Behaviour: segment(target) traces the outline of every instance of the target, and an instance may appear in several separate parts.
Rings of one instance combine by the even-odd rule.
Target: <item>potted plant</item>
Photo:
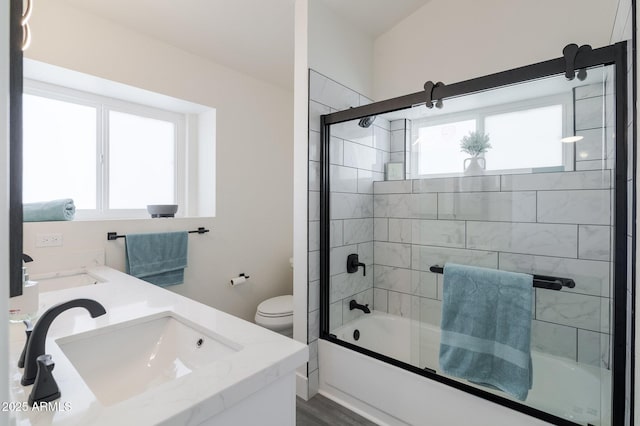
[[[471,155],[471,157],[464,160],[463,165],[465,175],[472,175],[483,174],[486,167],[486,162],[484,158],[480,156],[488,151],[491,147],[489,135],[481,132],[473,131],[463,137],[460,144],[461,152],[465,152]],[[482,160],[482,166],[480,166],[479,160]]]

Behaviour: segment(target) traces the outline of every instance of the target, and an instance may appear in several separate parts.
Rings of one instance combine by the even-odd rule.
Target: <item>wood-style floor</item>
[[[375,423],[368,420],[332,401],[318,394],[308,401],[298,398],[296,403],[297,407],[296,412],[297,426],[375,426]]]

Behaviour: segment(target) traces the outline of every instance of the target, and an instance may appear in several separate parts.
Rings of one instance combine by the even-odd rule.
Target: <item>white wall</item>
[[[610,43],[614,43],[625,40],[630,40],[632,37],[632,0],[615,0],[614,2],[617,6],[614,20],[613,29],[611,33]]]
[[[8,308],[7,304],[9,292],[9,220],[8,179],[9,161],[8,157],[9,143],[9,119],[8,115],[9,97],[9,15],[9,0],[0,0],[0,10],[4,12],[0,14],[0,168],[0,225],[0,282],[0,310],[3,314],[0,324],[0,401],[9,401],[8,382],[8,324],[5,319]],[[2,410],[0,414],[0,425],[8,424],[9,414]]]
[[[295,0],[295,62],[294,79],[295,93],[294,126],[294,283],[295,310],[294,338],[307,344],[307,335],[312,333],[308,330],[307,308],[308,298],[308,225],[307,221],[308,213],[307,195],[308,183],[308,153],[309,149],[308,130],[308,72],[310,68],[322,74],[371,98],[373,83],[373,39],[359,30],[327,7],[322,0]],[[306,399],[317,391],[317,371],[308,388],[306,383],[307,371],[306,366],[299,371],[298,395]],[[311,359],[316,358],[311,346]]]
[[[32,21],[33,43],[26,57],[216,108],[217,117],[216,180],[216,219],[200,219],[25,224],[25,248],[37,261],[48,256],[102,248],[106,250],[108,265],[123,269],[124,251],[120,242],[107,242],[105,232],[114,231],[119,233],[193,229],[199,226],[209,227],[212,233],[190,236],[189,266],[186,272],[186,284],[171,289],[194,299],[251,321],[257,305],[263,299],[292,292],[292,278],[288,260],[292,253],[292,110],[292,92],[258,80],[59,2],[40,2],[34,10]],[[64,248],[33,248],[35,234],[42,232],[63,232]],[[251,275],[249,284],[231,289],[227,281],[241,272]],[[39,266],[34,262],[32,269],[37,272]]]
[[[452,83],[561,56],[563,47],[568,43],[591,44],[594,48],[609,44],[615,11],[615,2],[611,0],[551,0],[531,1],[493,0],[462,0],[453,2],[448,0],[432,0],[374,41],[374,99],[380,100],[420,91],[427,80]]]
[[[322,0],[308,0],[308,68],[313,69],[338,82],[350,88],[371,98],[373,91],[373,39],[359,30],[354,26],[328,8]]]
[[[308,166],[308,55],[308,0],[295,0],[295,8],[294,83],[294,159],[293,166],[294,182],[293,225],[294,239],[293,243],[294,255],[294,339],[307,344],[307,315],[308,289],[307,285],[308,259],[307,251],[308,243],[307,233],[308,229],[307,219],[308,215],[307,199],[308,178],[307,180]],[[298,396],[308,400],[307,369],[307,363],[298,369],[296,390]]]

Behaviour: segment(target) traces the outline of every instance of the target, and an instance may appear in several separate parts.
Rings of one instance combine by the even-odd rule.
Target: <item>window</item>
[[[467,155],[461,152],[459,146],[459,141],[471,131],[475,130],[477,126],[477,120],[473,119],[448,123],[417,127],[418,133],[419,165],[419,174],[423,175],[430,174],[441,174],[450,173],[454,171],[459,171],[460,167]]]
[[[98,125],[96,107],[68,102],[44,97],[25,94],[23,98],[23,154],[24,158],[23,195],[24,203],[72,197],[78,209],[97,209],[96,137]]]
[[[25,86],[23,111],[24,169],[23,198],[25,203],[62,198],[74,198],[79,218],[146,217],[146,204],[182,204],[185,197],[182,178],[186,136],[185,115],[56,86],[32,83]]]
[[[563,106],[558,104],[549,106],[486,116],[484,120],[484,132],[490,135],[492,148],[485,155],[488,170],[497,170],[535,168],[563,165],[563,150],[564,144],[560,141],[563,137]]]
[[[109,171],[108,198],[110,208],[118,209],[145,208],[147,204],[175,204],[176,134],[177,123],[169,121],[155,119],[109,110]]]
[[[557,167],[566,170],[573,170],[573,145],[561,143],[563,135],[572,134],[571,110],[570,97],[556,96],[550,98],[482,109],[464,113],[459,113],[412,121],[412,142],[413,157],[417,160],[413,172],[414,176],[437,175],[456,175],[464,172],[463,163],[470,155],[460,151],[460,143],[463,137],[474,131],[486,133],[490,136],[491,147],[483,156],[486,161],[486,170],[495,173],[527,171],[538,168]]]

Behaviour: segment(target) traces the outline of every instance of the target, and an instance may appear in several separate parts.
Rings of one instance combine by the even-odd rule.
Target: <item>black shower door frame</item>
[[[320,191],[320,338],[417,374],[523,413],[557,425],[577,425],[575,423],[551,414],[482,390],[352,344],[330,334],[329,323],[330,250],[330,162],[329,157],[330,125],[404,109],[423,104],[429,99],[445,99],[562,74],[568,69],[564,56],[554,59],[444,86],[436,86],[430,95],[422,91],[321,116]],[[629,147],[627,133],[628,102],[627,95],[627,41],[608,46],[580,52],[574,63],[575,70],[597,66],[614,65],[616,118],[615,127],[615,205],[614,228],[615,241],[612,331],[612,425],[625,425],[625,397],[633,398],[633,353],[634,341],[633,310],[627,307],[628,298],[632,304],[635,284],[635,268],[633,264],[628,272],[627,225],[627,209],[632,208],[632,217],[635,218],[635,143]],[[628,155],[633,167],[632,203],[628,203],[627,184]],[[634,218],[632,254],[635,259],[635,222]],[[631,424],[633,424],[633,410],[630,406],[631,412]],[[627,339],[631,349],[627,353]],[[627,360],[630,368],[626,370]]]

